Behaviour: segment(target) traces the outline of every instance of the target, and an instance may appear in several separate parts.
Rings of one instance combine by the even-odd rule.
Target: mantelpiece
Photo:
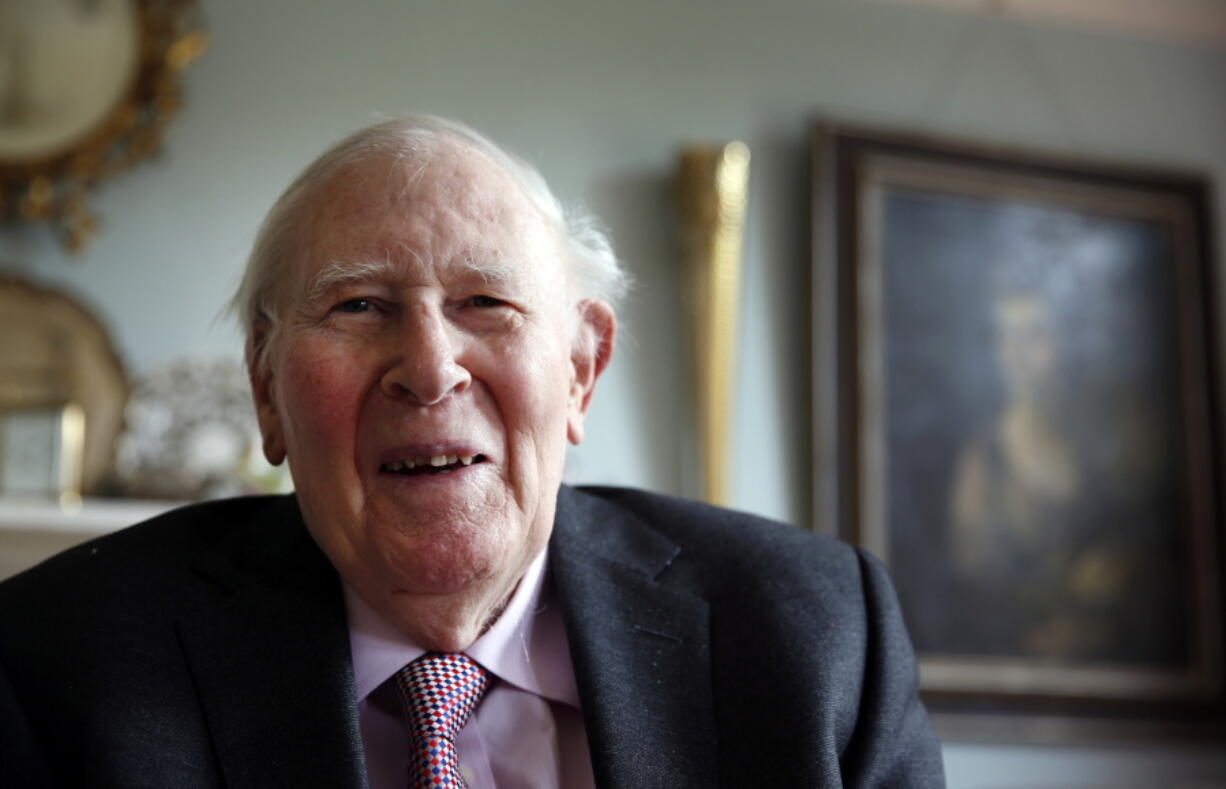
[[[0,498],[0,580],[18,573],[67,548],[147,519],[178,505],[179,502],[92,498],[83,499],[80,507],[66,510],[51,500]]]

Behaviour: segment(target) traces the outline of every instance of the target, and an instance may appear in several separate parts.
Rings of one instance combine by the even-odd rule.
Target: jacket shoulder
[[[199,503],[177,508],[111,534],[92,539],[49,558],[36,566],[0,583],[0,616],[31,599],[39,599],[44,606],[48,600],[66,596],[100,599],[124,590],[131,592],[149,591],[160,582],[187,571],[198,556],[279,506],[286,497],[254,496]]]
[[[804,593],[814,583],[825,588],[819,591],[860,594],[862,563],[876,561],[865,552],[831,537],[757,515],[672,496],[627,488],[587,486],[574,489],[579,495],[590,496],[618,508],[677,545],[680,549],[673,574],[692,567],[698,583],[709,593],[718,592],[722,584],[735,585],[742,594],[753,589],[768,596],[792,597]]]
[[[599,516],[585,536],[610,542],[600,531],[639,533],[635,539],[619,538],[622,545],[651,545],[654,555],[670,558],[653,580],[662,588],[701,598],[707,606],[711,680],[721,738],[720,771],[728,785],[757,785],[762,782],[761,753],[788,753],[788,759],[776,760],[780,785],[826,785],[828,781],[855,786],[938,786],[942,783],[939,746],[919,698],[915,660],[893,589],[883,564],[864,550],[818,534],[761,517],[676,498],[621,488],[585,488],[576,493],[591,500],[586,512]],[[771,724],[761,725],[761,709],[770,709]],[[648,534],[672,546],[665,552]]]

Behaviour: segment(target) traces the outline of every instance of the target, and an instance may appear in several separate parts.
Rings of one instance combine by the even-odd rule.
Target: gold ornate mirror
[[[182,104],[180,71],[203,52],[207,45],[207,35],[195,28],[196,0],[0,0],[0,218],[48,222],[57,228],[67,248],[78,251],[91,235],[97,222],[86,204],[89,188],[157,151],[165,127]]]

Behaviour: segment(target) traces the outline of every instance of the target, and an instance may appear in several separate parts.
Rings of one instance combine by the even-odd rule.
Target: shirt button
[[[462,777],[466,784],[472,784],[474,777],[473,771],[465,764],[460,764],[460,772]]]

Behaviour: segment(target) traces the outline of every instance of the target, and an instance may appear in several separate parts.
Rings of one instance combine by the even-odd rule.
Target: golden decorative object
[[[69,250],[80,251],[96,229],[97,219],[89,210],[85,199],[89,189],[157,152],[166,126],[182,106],[181,71],[207,49],[207,35],[195,28],[197,0],[3,0],[0,4],[0,218],[51,223]]]
[[[64,436],[82,430],[73,425],[83,424],[83,435],[79,442],[79,490],[86,495],[98,492],[106,485],[113,466],[115,442],[123,426],[123,413],[129,392],[126,375],[105,328],[85,307],[63,293],[44,288],[17,277],[0,275],[0,359],[0,413],[74,404],[81,411],[79,420],[67,412]]]
[[[681,238],[686,264],[684,294],[691,320],[694,351],[697,416],[704,498],[721,506],[731,503],[728,462],[733,410],[733,394],[742,261],[743,224],[748,192],[750,151],[742,142],[732,142],[722,146],[688,148],[682,152],[679,169]]]

